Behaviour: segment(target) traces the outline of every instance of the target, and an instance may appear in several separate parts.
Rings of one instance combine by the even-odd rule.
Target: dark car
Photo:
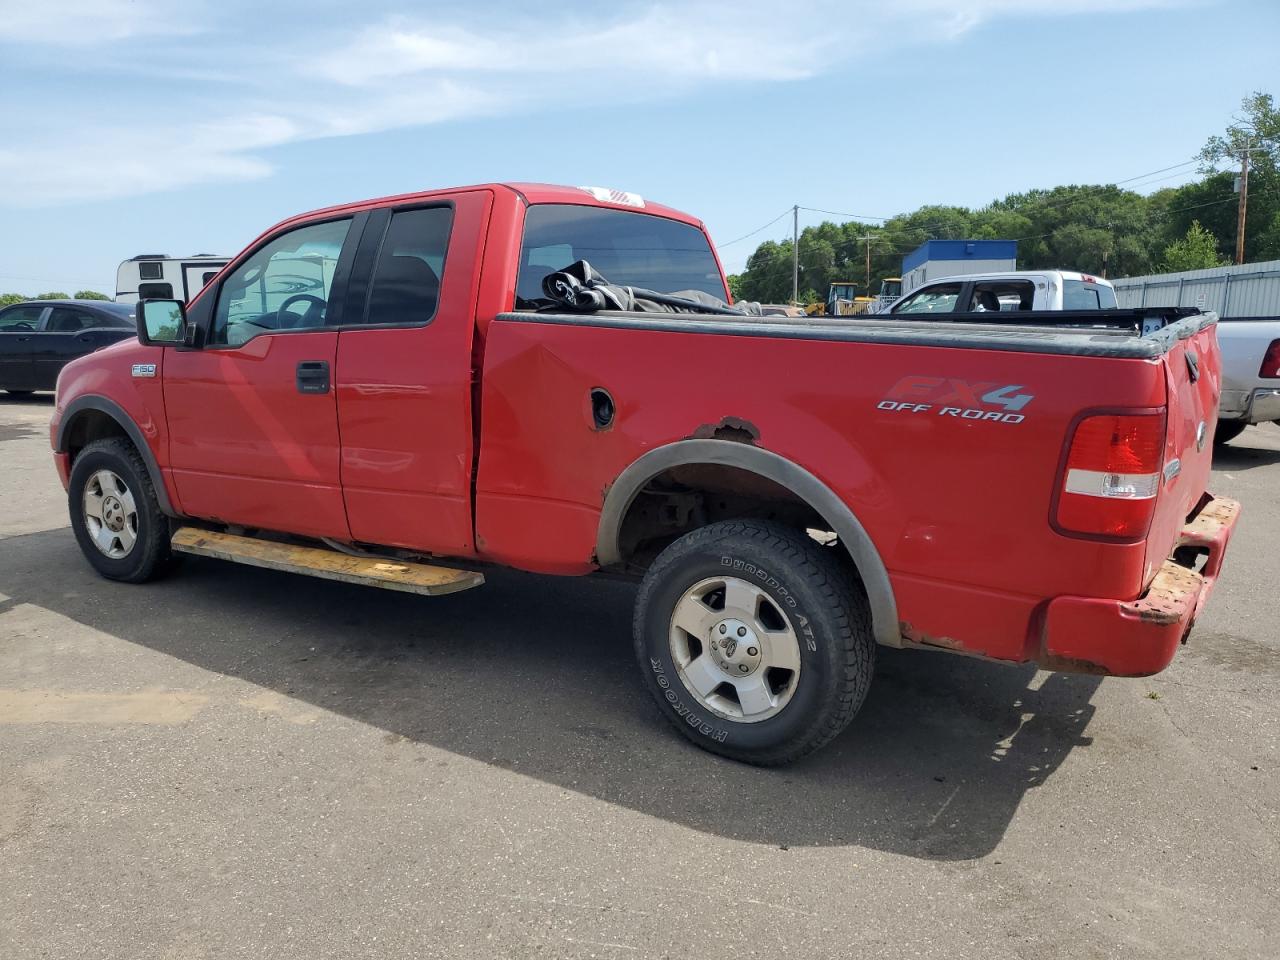
[[[13,395],[25,395],[37,390],[53,390],[60,370],[68,362],[105,346],[136,335],[134,305],[106,301],[69,299],[22,302],[0,309],[0,388]]]

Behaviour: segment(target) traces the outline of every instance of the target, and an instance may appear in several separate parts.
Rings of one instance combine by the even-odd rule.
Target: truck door
[[[74,359],[131,336],[133,332],[110,326],[109,319],[87,309],[70,306],[53,306],[41,330],[35,335],[33,352],[35,387],[41,390],[53,390],[62,367]]]
[[[472,351],[479,265],[492,199],[490,191],[468,191],[425,205],[378,210],[372,214],[352,274],[337,351],[338,422],[342,440],[342,482],[351,535],[355,540],[455,556],[474,554],[471,499],[473,463],[472,400]]]
[[[187,514],[246,526],[345,539],[349,537],[339,480],[339,438],[332,378],[346,278],[367,215],[363,213],[288,229],[263,241],[195,305],[192,316],[203,331],[202,349],[167,348],[163,368],[164,395],[170,442],[169,461],[182,506]]]
[[[48,309],[42,305],[16,305],[0,311],[0,389],[16,390],[35,390],[34,359],[37,332],[42,318]]]

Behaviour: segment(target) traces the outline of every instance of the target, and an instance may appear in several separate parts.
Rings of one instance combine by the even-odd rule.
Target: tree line
[[[1250,149],[1248,216],[1244,247],[1245,262],[1280,259],[1280,115],[1270,94],[1257,92],[1242,101],[1242,116],[1220,136],[1210,137],[1199,156],[1199,180],[1145,195],[1115,184],[1062,186],[1009,195],[980,208],[931,204],[874,225],[863,222],[824,223],[804,228],[799,237],[800,301],[823,301],[830,282],[857,282],[862,292],[877,293],[882,278],[900,275],[903,256],[928,239],[1017,239],[1019,269],[1061,267],[1113,278],[1210,267],[1234,261],[1238,194],[1235,185],[1241,149]],[[749,257],[743,272],[728,278],[735,298],[772,302],[788,302],[792,293],[792,240],[762,242]],[[871,269],[867,276],[866,257],[869,242]]]
[[[107,295],[93,290],[80,290],[75,293],[74,297],[64,292],[51,291],[31,296],[15,293],[8,293],[0,294],[0,307],[8,306],[13,304],[31,300],[77,299],[98,300],[106,301],[110,299]]]

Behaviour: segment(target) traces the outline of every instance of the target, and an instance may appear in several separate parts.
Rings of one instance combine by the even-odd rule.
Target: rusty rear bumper
[[[1208,599],[1221,568],[1226,548],[1240,511],[1238,501],[1215,497],[1183,528],[1173,555],[1163,564],[1144,595],[1133,602],[1080,597],[1059,597],[1049,602],[1044,624],[1039,664],[1046,669],[1126,676],[1147,676],[1166,668]],[[1204,554],[1205,562],[1197,572],[1178,561]]]

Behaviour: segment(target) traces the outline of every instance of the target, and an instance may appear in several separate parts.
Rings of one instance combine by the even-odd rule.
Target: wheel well
[[[65,451],[73,462],[83,448],[90,443],[97,440],[116,437],[122,438],[132,445],[132,440],[124,427],[108,413],[95,409],[87,409],[76,415],[67,429],[64,439]]]
[[[805,531],[822,543],[832,543],[837,539],[832,525],[810,504],[784,485],[746,469],[726,464],[690,463],[675,465],[653,476],[642,486],[626,510],[618,530],[618,545],[624,571],[641,574],[667,545],[692,530],[718,521],[749,518],[768,520]]]

